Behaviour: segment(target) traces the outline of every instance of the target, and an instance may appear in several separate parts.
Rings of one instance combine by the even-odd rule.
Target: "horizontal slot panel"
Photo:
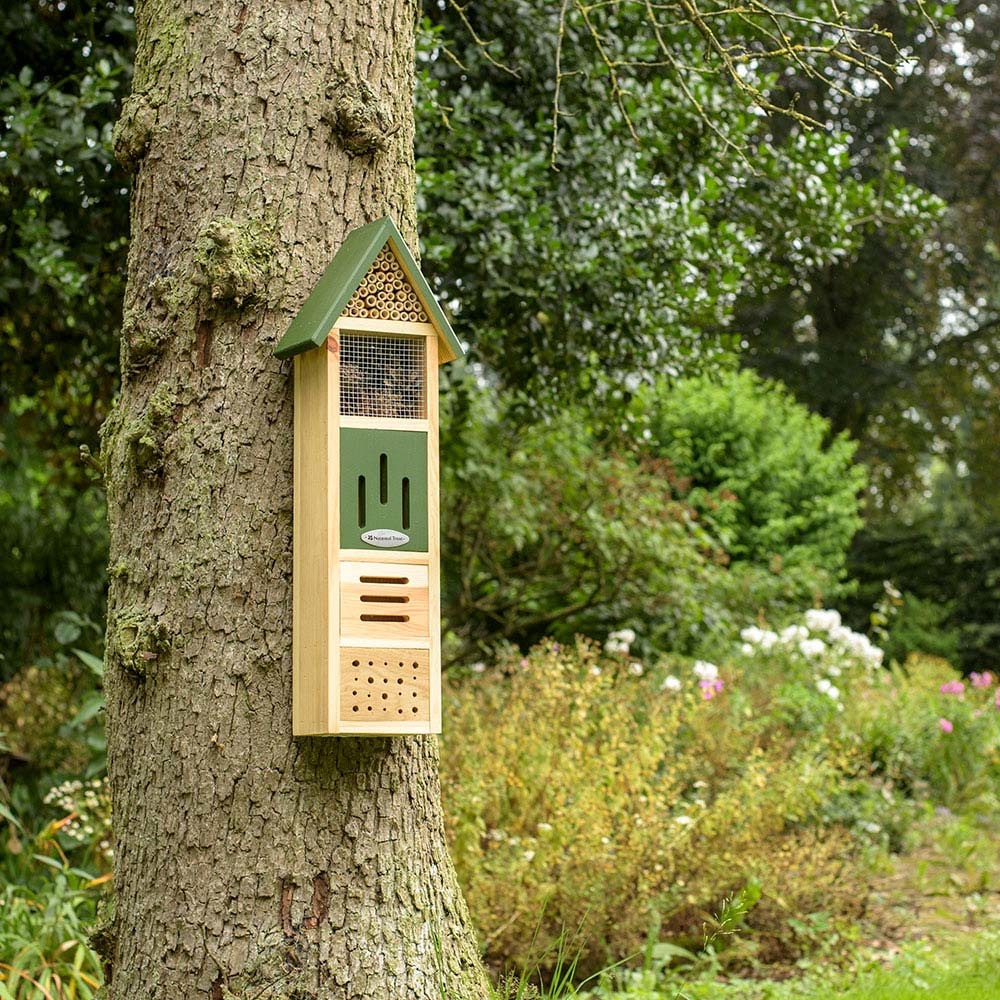
[[[382,563],[343,563],[341,567],[341,634],[366,641],[388,639],[424,639],[429,637],[429,594],[427,566]]]
[[[419,587],[425,589],[428,585],[428,568],[426,564],[418,565],[390,562],[359,562],[347,561],[340,564],[340,579],[342,584],[364,585],[373,585],[384,587],[384,593],[391,593],[397,588]]]
[[[409,648],[383,648],[343,647],[340,652],[340,700],[342,721],[378,731],[380,726],[401,726],[430,720],[430,654],[427,649]]]

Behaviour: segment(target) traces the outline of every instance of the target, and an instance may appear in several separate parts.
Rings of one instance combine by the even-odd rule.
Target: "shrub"
[[[679,477],[688,482],[683,499],[700,512],[735,561],[747,561],[765,566],[775,561],[787,565],[823,570],[832,582],[842,573],[850,540],[861,525],[858,497],[865,484],[864,468],[851,462],[857,445],[844,434],[830,439],[829,423],[797,403],[784,386],[746,371],[729,373],[721,378],[701,377],[661,383],[639,390],[632,408],[632,419],[651,454],[670,461]]]
[[[852,706],[852,722],[856,726],[877,774],[912,797],[928,796],[935,804],[955,809],[995,810],[1000,804],[1000,687],[992,673],[974,673],[966,681],[944,659],[915,655],[885,676],[885,684]]]
[[[740,625],[766,607],[777,616],[818,600],[830,579],[805,565],[756,564],[746,559],[733,564],[698,511],[680,498],[681,486],[669,462],[608,442],[581,409],[553,414],[540,423],[524,427],[511,413],[508,403],[463,383],[447,395],[442,459],[443,611],[452,636],[451,659],[478,659],[506,641],[526,648],[547,635],[570,643],[576,634],[603,636],[623,623],[639,631],[644,651],[692,652],[726,641]]]
[[[755,881],[762,886],[761,901],[746,920],[767,956],[792,955],[807,946],[788,918],[821,912],[833,921],[855,915],[865,896],[854,861],[859,848],[843,827],[824,820],[824,807],[845,784],[856,765],[852,751],[824,732],[794,733],[783,720],[753,717],[762,707],[758,693],[744,687],[745,675],[706,663],[647,671],[623,649],[631,636],[613,638],[614,653],[604,655],[585,641],[569,647],[549,643],[501,662],[501,671],[448,682],[449,723],[443,751],[443,782],[448,829],[460,878],[491,963],[528,966],[541,959],[565,931],[580,954],[580,973],[641,952],[651,931],[689,946],[700,942],[706,921],[722,899]],[[820,706],[832,701],[820,692],[812,693]]]
[[[575,633],[604,634],[621,621],[658,620],[663,634],[683,643],[683,633],[694,631],[712,607],[711,587],[718,575],[716,545],[692,517],[690,509],[674,499],[670,482],[656,469],[601,446],[582,412],[565,412],[531,427],[518,427],[495,401],[481,392],[460,416],[453,412],[443,468],[443,598],[445,619],[459,642],[458,654],[467,658],[505,641],[528,646],[547,634],[571,640]]]

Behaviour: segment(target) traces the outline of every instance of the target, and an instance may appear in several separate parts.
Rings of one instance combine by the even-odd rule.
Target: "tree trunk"
[[[476,944],[445,845],[437,772],[437,744],[433,738],[291,738],[292,367],[272,357],[273,345],[350,229],[389,213],[415,247],[412,89],[416,8],[413,0],[245,0],[144,0],[137,5],[137,63],[134,87],[115,132],[116,154],[135,171],[120,399],[103,432],[112,548],[106,679],[109,765],[116,830],[116,909],[99,936],[109,969],[109,998],[242,998],[472,999],[485,993]]]

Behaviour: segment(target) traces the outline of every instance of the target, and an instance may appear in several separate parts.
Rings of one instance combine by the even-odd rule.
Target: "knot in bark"
[[[264,297],[264,288],[271,272],[272,247],[263,224],[256,220],[238,220],[227,217],[218,217],[211,220],[200,232],[195,245],[195,284],[208,288],[211,299],[216,302],[230,302],[240,309],[248,301],[261,301]]]
[[[390,140],[402,127],[395,121],[390,106],[379,99],[375,92],[367,82],[353,83],[340,79],[328,86],[326,94],[328,106],[322,117],[328,123],[346,151],[353,155],[373,155],[386,149]]]
[[[156,111],[145,94],[133,94],[123,102],[121,114],[113,129],[112,136],[113,151],[116,159],[122,167],[130,172],[134,172],[148,151],[152,139],[156,116]]]

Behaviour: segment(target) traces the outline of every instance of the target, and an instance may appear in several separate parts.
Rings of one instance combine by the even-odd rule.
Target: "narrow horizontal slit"
[[[360,617],[362,621],[369,622],[409,622],[409,616],[401,615],[386,615],[362,614]]]
[[[361,583],[380,584],[400,584],[404,585],[410,582],[408,577],[395,577],[367,576],[363,575],[359,578]]]
[[[389,596],[367,595],[362,595],[360,598],[361,601],[367,603],[408,603],[410,599],[408,596]]]

